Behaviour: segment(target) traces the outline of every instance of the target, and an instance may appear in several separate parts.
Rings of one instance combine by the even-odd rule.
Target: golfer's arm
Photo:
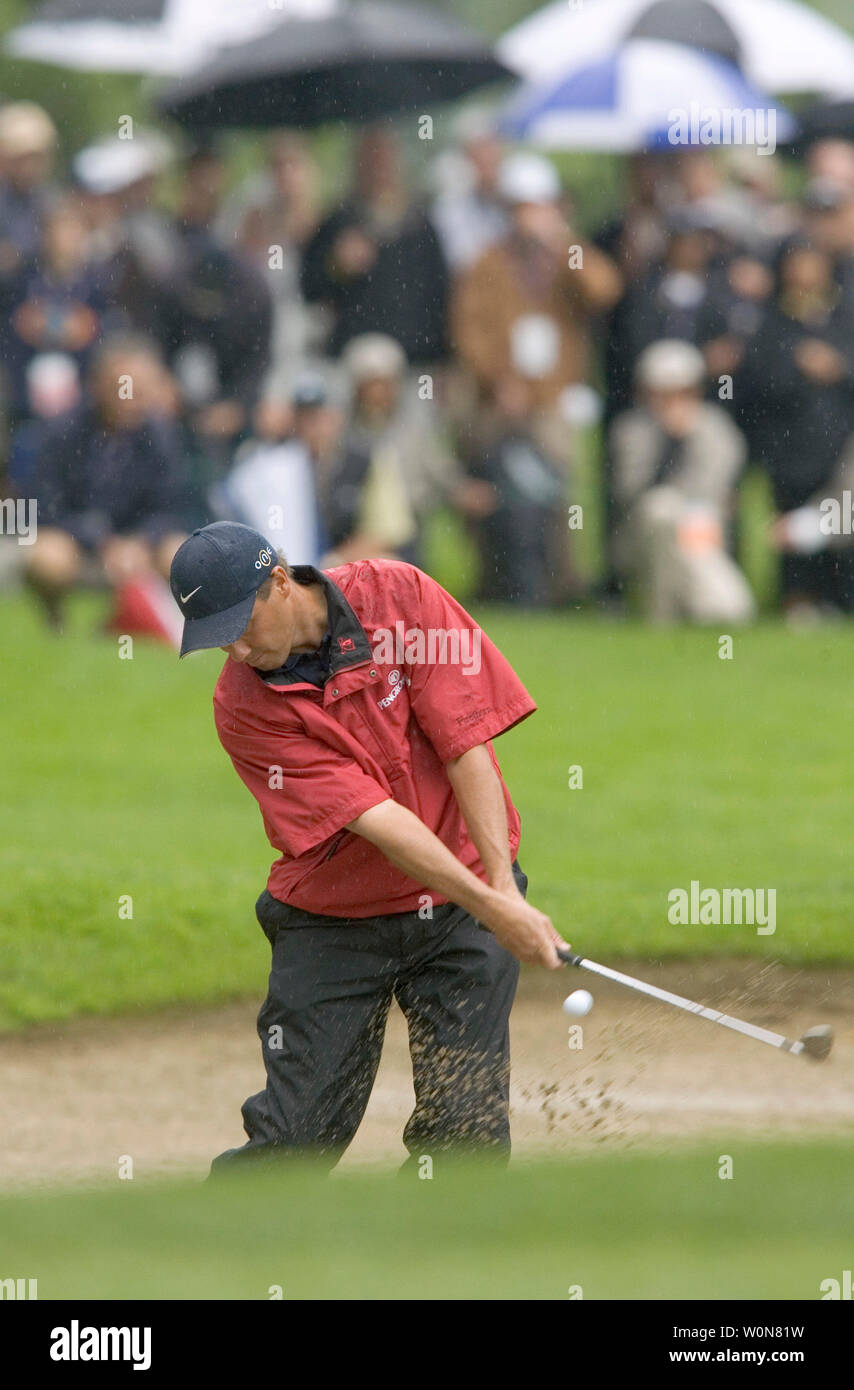
[[[491,886],[501,891],[516,888],[512,870],[506,806],[502,787],[486,745],[481,743],[445,764],[445,769],[470,835],[477,849]]]
[[[390,799],[370,808],[345,827],[373,843],[389,861],[418,883],[466,909],[471,915],[487,924],[491,908],[501,901],[501,895],[461,864],[451,852],[415,814],[401,804]]]

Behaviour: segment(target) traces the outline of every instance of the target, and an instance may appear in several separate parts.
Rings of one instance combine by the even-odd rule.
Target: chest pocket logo
[[[380,709],[384,710],[390,707],[409,683],[410,679],[406,676],[401,676],[400,670],[394,670],[389,673],[388,680],[391,685],[391,688],[388,694],[377,702]]]

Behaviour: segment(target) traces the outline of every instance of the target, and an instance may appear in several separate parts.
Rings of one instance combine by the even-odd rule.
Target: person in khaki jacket
[[[452,301],[452,327],[456,350],[485,396],[492,396],[508,375],[521,375],[529,382],[536,407],[545,414],[559,411],[562,393],[571,385],[585,381],[588,371],[588,333],[591,316],[611,309],[622,293],[622,280],[613,262],[592,244],[580,239],[566,220],[561,205],[561,186],[552,164],[538,156],[518,153],[504,160],[498,188],[511,213],[511,233],[482,254],[457,282]]]
[[[747,458],[746,440],[721,407],[703,400],[704,358],[693,344],[677,340],[659,340],[641,353],[636,370],[637,405],[615,418],[609,440],[614,467],[614,490],[618,514],[612,545],[616,566],[623,579],[636,585],[643,614],[651,621],[744,622],[755,616],[755,601],[741,570],[725,549],[725,527],[735,505],[736,487]]]
[[[509,234],[487,250],[457,280],[451,303],[452,340],[471,388],[465,408],[456,410],[460,453],[476,461],[493,449],[502,430],[497,402],[506,394],[523,388],[531,403],[529,430],[534,443],[552,459],[568,493],[572,475],[573,448],[570,389],[587,379],[590,323],[594,316],[612,308],[622,293],[622,279],[612,261],[594,245],[579,238],[564,216],[560,181],[553,166],[540,156],[520,152],[505,159],[499,178],[499,192],[508,208],[511,222]],[[577,586],[568,555],[566,523],[545,538],[558,589],[569,597]]]

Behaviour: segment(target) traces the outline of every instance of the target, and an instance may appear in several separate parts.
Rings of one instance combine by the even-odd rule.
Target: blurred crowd
[[[262,169],[236,185],[216,144],[198,145],[179,159],[161,134],[143,131],[91,145],[60,171],[54,122],[40,107],[23,101],[0,108],[0,281],[4,497],[37,500],[38,538],[17,550],[25,577],[52,624],[62,625],[64,595],[76,584],[107,584],[115,590],[114,627],[173,636],[180,619],[164,584],[172,554],[190,528],[223,517],[257,526],[294,563],[330,565],[367,556],[396,556],[428,568],[425,533],[436,511],[452,509],[477,547],[479,598],[536,607],[630,603],[653,621],[739,622],[749,620],[757,606],[739,562],[739,488],[748,462],[764,472],[775,512],[770,541],[781,554],[781,604],[794,621],[853,609],[854,596],[850,495],[854,484],[854,144],[827,139],[807,151],[796,197],[786,195],[780,159],[746,150],[677,149],[629,158],[619,214],[588,237],[552,162],[534,153],[504,148],[485,111],[468,110],[458,119],[455,144],[418,167],[390,125],[353,132],[349,185],[327,201],[310,139],[289,131],[264,140]],[[592,592],[578,564],[580,471],[591,435],[603,441],[594,458],[604,526],[605,573]]]

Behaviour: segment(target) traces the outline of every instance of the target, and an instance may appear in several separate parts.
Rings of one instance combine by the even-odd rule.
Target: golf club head
[[[824,1060],[830,1053],[833,1041],[833,1031],[829,1025],[819,1025],[808,1030],[800,1039],[805,1054],[814,1060]]]

